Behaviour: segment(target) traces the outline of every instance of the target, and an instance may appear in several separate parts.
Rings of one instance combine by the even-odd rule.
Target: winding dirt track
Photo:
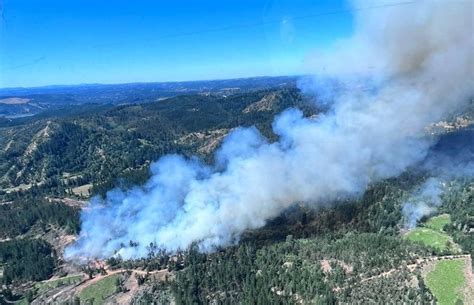
[[[413,264],[407,265],[407,267],[411,272],[415,270],[417,266],[421,266],[420,267],[427,262],[451,259],[464,259],[470,263],[471,257],[470,255],[448,255],[446,256],[430,257],[417,259],[417,262]],[[399,268],[395,268],[379,274],[366,278],[365,278],[360,281],[361,283],[382,277],[387,276],[401,269]],[[466,279],[470,279],[467,276],[469,272],[470,276],[470,277],[472,281],[472,269],[471,272],[467,271],[467,267],[466,270]]]
[[[86,288],[95,283],[99,282],[105,278],[113,275],[127,272],[131,272],[130,277],[130,282],[134,289],[133,294],[138,288],[138,284],[137,287],[133,287],[133,282],[137,283],[135,279],[135,274],[141,275],[145,275],[147,274],[151,275],[156,274],[161,274],[165,275],[169,273],[167,269],[151,271],[149,272],[141,270],[133,269],[118,269],[116,270],[107,270],[107,274],[104,275],[100,274],[91,279],[86,279],[76,285],[66,287],[50,297],[45,301],[46,305],[52,303],[59,297],[66,294],[69,295],[77,295]],[[132,293],[128,293],[123,299],[125,305],[130,300],[133,295]],[[82,275],[81,273],[76,275]]]
[[[117,296],[116,300],[118,304],[128,304],[136,292],[138,291],[139,287],[135,279],[135,275],[151,275],[162,274],[163,277],[170,273],[167,269],[159,270],[148,272],[143,270],[133,269],[126,269],[108,270],[106,275],[99,274],[91,279],[86,279],[76,285],[66,287],[47,299],[44,303],[48,304],[53,303],[57,298],[63,295],[77,295],[92,284],[96,283],[105,278],[113,275],[127,272],[131,272],[130,276],[125,284],[129,290],[127,292]],[[451,259],[465,259],[466,263],[465,274],[467,285],[464,292],[465,296],[465,300],[471,300],[474,290],[474,286],[471,259],[471,255],[449,255],[445,256],[419,258],[414,264],[407,265],[407,268],[411,271],[415,270],[417,267],[421,267],[425,264],[430,262]],[[401,269],[399,268],[395,268],[385,272],[363,279],[359,282],[364,282],[387,276]],[[467,304],[474,305],[474,303],[465,303]],[[51,279],[46,281],[57,280],[55,279]]]

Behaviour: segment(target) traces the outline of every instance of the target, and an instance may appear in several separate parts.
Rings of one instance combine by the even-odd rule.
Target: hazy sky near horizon
[[[342,0],[270,0],[152,1],[42,0],[0,0],[1,9],[0,32],[0,87],[21,87],[61,84],[172,81],[230,78],[253,76],[298,74],[308,72],[305,60],[313,50],[327,46],[342,38],[350,36],[352,29],[352,15],[346,2]]]

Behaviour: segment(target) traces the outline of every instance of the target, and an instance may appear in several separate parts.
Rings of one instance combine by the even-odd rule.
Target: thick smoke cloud
[[[342,196],[358,196],[373,182],[398,175],[412,165],[424,159],[434,139],[425,135],[426,126],[461,108],[472,94],[474,69],[472,49],[473,44],[472,1],[418,1],[413,4],[369,10],[355,11],[355,32],[351,38],[339,42],[331,49],[315,54],[311,61],[317,77],[301,82],[302,90],[324,98],[329,110],[315,118],[305,118],[298,109],[289,109],[278,116],[273,123],[273,130],[279,137],[279,142],[271,143],[254,128],[238,129],[228,136],[217,153],[215,166],[207,166],[194,159],[186,159],[180,156],[167,156],[152,165],[152,177],[146,185],[128,191],[112,190],[105,200],[93,199],[82,215],[82,228],[78,242],[66,250],[66,257],[107,257],[117,253],[126,259],[147,255],[147,246],[152,242],[169,251],[184,249],[195,241],[203,251],[234,243],[245,230],[262,227],[266,222],[297,202],[305,202],[316,206]],[[138,246],[130,246],[129,241],[138,242]],[[363,6],[356,2],[354,7]]]

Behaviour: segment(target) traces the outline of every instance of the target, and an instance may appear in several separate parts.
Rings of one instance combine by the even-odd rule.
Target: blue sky
[[[306,73],[304,62],[313,50],[329,45],[338,39],[349,36],[352,29],[352,17],[345,2],[341,0],[237,0],[190,1],[100,0],[4,0],[0,0],[3,9],[0,27],[0,87],[36,86],[58,84],[143,82],[233,78],[264,75],[284,75]]]

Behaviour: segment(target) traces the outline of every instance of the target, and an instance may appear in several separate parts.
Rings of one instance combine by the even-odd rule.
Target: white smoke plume
[[[446,183],[438,178],[431,177],[424,182],[410,197],[403,205],[402,212],[404,216],[406,228],[410,229],[414,228],[423,217],[433,214],[442,203],[442,199],[441,197],[445,190]]]
[[[452,111],[459,110],[473,93],[473,1],[433,1],[429,0],[371,10],[355,10],[355,31],[353,37],[338,43],[329,50],[319,52],[310,60],[317,76],[313,81],[305,81],[303,90],[312,92],[317,96],[321,89],[331,101],[328,111],[313,119],[305,118],[298,109],[289,109],[274,119],[273,130],[280,140],[272,144],[254,128],[238,129],[228,136],[217,153],[215,166],[207,166],[194,159],[187,159],[176,155],[164,157],[152,165],[152,177],[146,185],[127,191],[114,190],[108,193],[105,200],[93,199],[89,208],[82,212],[82,229],[77,243],[66,250],[66,257],[108,257],[117,253],[126,258],[144,257],[151,242],[168,251],[182,250],[195,241],[203,251],[234,243],[245,230],[262,227],[266,222],[297,202],[304,202],[315,205],[332,200],[340,196],[357,196],[364,192],[368,185],[379,180],[396,176],[425,157],[433,140],[425,136],[425,126],[443,118]],[[332,79],[345,85],[344,90],[321,87],[320,79]],[[346,80],[363,80],[354,85]],[[138,242],[138,246],[130,246],[130,241]],[[362,6],[356,0],[354,7]]]
[[[432,215],[436,213],[438,208],[443,202],[442,195],[456,190],[456,186],[474,178],[474,132],[470,127],[458,132],[454,134],[449,133],[445,134],[431,151],[419,167],[422,171],[431,175],[421,186],[417,187],[403,204],[402,211],[405,226],[408,230],[414,228],[423,217]]]

